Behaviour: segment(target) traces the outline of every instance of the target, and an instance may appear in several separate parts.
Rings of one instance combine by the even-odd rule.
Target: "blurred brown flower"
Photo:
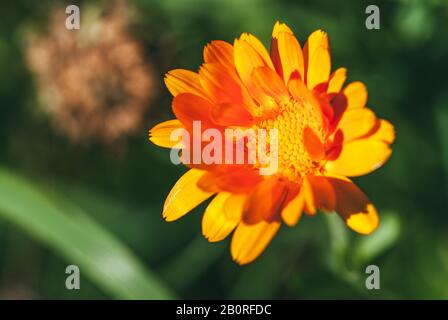
[[[55,10],[51,17],[47,34],[29,39],[26,51],[28,65],[36,77],[40,97],[45,110],[50,116],[56,128],[75,142],[81,143],[94,139],[110,144],[119,138],[133,133],[139,128],[152,96],[154,96],[154,78],[152,70],[144,60],[141,46],[127,31],[128,11],[121,6],[102,16],[98,14],[97,8],[82,8],[81,30],[66,30],[65,25],[66,13],[61,9]]]

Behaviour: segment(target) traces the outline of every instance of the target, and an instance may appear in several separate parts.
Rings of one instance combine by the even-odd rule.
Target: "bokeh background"
[[[0,299],[110,299],[144,298],[330,299],[448,299],[448,24],[448,2],[444,0],[325,1],[249,0],[77,1],[0,1]],[[369,106],[381,117],[389,120],[395,125],[397,136],[391,159],[378,171],[355,180],[376,204],[381,217],[381,228],[368,238],[354,234],[334,215],[320,214],[313,218],[304,217],[295,228],[283,227],[264,254],[252,264],[242,267],[232,262],[229,251],[229,240],[210,245],[201,235],[202,206],[175,223],[165,223],[161,217],[161,209],[166,195],[185,168],[170,164],[168,151],[149,144],[147,130],[157,122],[171,118],[170,96],[163,84],[163,74],[173,68],[197,69],[201,63],[204,44],[215,39],[231,41],[243,32],[253,32],[268,46],[272,27],[277,20],[289,23],[303,44],[310,33],[320,28],[330,33],[333,67],[347,66],[349,81],[362,80],[369,89]],[[65,31],[64,7],[75,3],[81,7],[81,31]],[[79,265],[81,273],[81,289],[70,291],[65,288],[65,267],[71,264]],[[368,4],[378,4],[381,15],[381,30],[367,30],[365,9]],[[367,290],[365,268],[371,264],[379,265],[381,273],[381,290]]]

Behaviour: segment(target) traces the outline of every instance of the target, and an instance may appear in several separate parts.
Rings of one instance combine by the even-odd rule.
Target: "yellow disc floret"
[[[294,100],[290,100],[288,103],[280,107],[275,117],[260,122],[257,126],[258,131],[261,129],[266,130],[268,137],[270,156],[276,145],[269,138],[269,133],[271,129],[276,129],[278,134],[278,175],[282,176],[292,181],[297,181],[306,175],[317,171],[320,167],[320,163],[311,158],[306,149],[303,136],[304,130],[308,127],[314,131],[321,141],[323,141],[323,128],[321,115],[313,108],[312,104]]]

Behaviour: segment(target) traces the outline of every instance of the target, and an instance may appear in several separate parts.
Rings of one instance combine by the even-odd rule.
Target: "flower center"
[[[278,135],[278,175],[282,176],[292,181],[299,180],[308,174],[318,171],[321,167],[320,161],[314,161],[309,154],[304,143],[304,131],[307,127],[313,130],[313,131],[322,142],[324,135],[323,130],[322,117],[313,107],[311,103],[307,103],[303,101],[290,100],[287,104],[283,105],[278,112],[276,118],[261,121],[257,127],[259,129],[263,129],[267,131],[267,141],[269,142],[269,129],[277,129]],[[272,142],[269,146],[272,148]],[[272,156],[272,150],[270,151]]]

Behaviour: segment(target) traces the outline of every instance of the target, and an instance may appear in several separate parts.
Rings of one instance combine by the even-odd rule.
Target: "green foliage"
[[[172,297],[170,291],[162,285],[159,279],[150,273],[130,251],[127,247],[80,209],[56,194],[42,192],[39,187],[19,176],[7,171],[3,167],[0,171],[0,216],[10,222],[25,230],[31,235],[63,256],[67,261],[80,267],[81,272],[86,274],[95,283],[112,297],[124,299],[166,299]]]

